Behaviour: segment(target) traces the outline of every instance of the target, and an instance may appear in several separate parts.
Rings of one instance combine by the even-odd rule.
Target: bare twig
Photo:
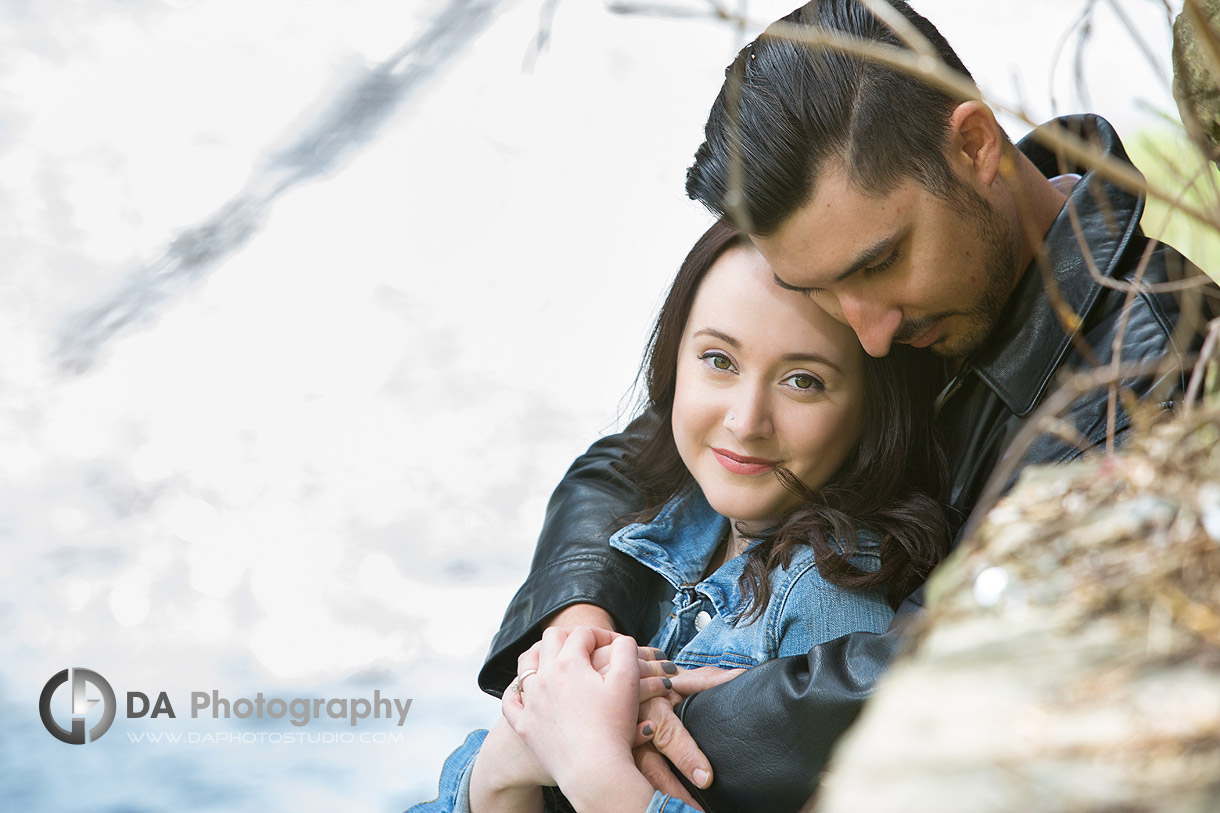
[[[256,169],[248,184],[204,222],[181,231],[159,259],[132,272],[121,289],[83,314],[76,315],[61,333],[57,354],[62,368],[81,373],[93,366],[102,348],[119,330],[154,319],[159,306],[193,286],[257,234],[276,201],[288,190],[309,179],[333,171],[368,141],[408,100],[422,92],[432,78],[460,56],[464,48],[495,19],[495,13],[505,0],[449,0],[423,32],[385,61],[369,68],[343,89],[331,96],[305,126],[292,126],[287,143]]]
[[[1122,361],[1122,351],[1132,305],[1142,285],[1143,278],[1158,243],[1155,239],[1149,239],[1145,245],[1145,249],[1140,259],[1132,282],[1126,294],[1126,298],[1121,312],[1118,326],[1111,343],[1111,353],[1112,357],[1111,368],[1112,377],[1109,387],[1107,402],[1107,422],[1106,453],[1113,453],[1115,448],[1118,392],[1118,371]],[[1078,234],[1078,239],[1084,236]]]
[[[660,17],[678,19],[709,19],[737,23],[739,17],[714,4],[709,4],[711,8],[701,9],[653,3],[609,2],[605,8],[612,13],[626,15]]]
[[[1043,435],[1063,411],[1079,396],[1122,379],[1162,375],[1180,366],[1179,357],[1171,355],[1157,360],[1123,364],[1117,367],[1106,367],[1074,373],[1054,392],[1047,396],[1010,442],[971,512],[971,519],[963,533],[962,539],[974,532],[985,516],[1007,489],[1009,481],[1020,466],[1024,455],[1037,439]],[[1082,452],[1087,450],[1091,445],[1088,441],[1080,446]]]
[[[1169,203],[1176,201],[1178,196],[1148,183],[1134,166],[1105,152],[1102,147],[1056,123],[1041,125],[1023,116],[1018,109],[988,101],[970,80],[954,71],[937,58],[914,54],[905,48],[880,44],[828,31],[783,23],[775,23],[763,35],[789,40],[809,46],[826,48],[855,55],[913,75],[960,101],[975,100],[987,102],[998,109],[1019,117],[1036,128],[1032,134],[1035,138],[1078,164],[1089,167],[1099,175],[1134,194],[1146,194]],[[1178,201],[1178,209],[1200,223],[1220,231],[1220,213],[1207,211]]]
[[[1107,0],[1110,6],[1128,32],[1129,36],[1143,54],[1152,70],[1166,87],[1170,87],[1171,79],[1165,72],[1163,64],[1157,60],[1155,54],[1138,30],[1120,3],[1115,0]]]
[[[1062,31],[1053,51],[1051,69],[1048,74],[1048,85],[1047,90],[1053,115],[1059,115],[1059,107],[1056,97],[1054,82],[1055,68],[1066,49],[1068,40],[1078,27],[1085,25],[1095,5],[1095,0],[1090,0],[1074,21]]]
[[[919,55],[939,59],[935,49],[923,34],[904,16],[900,13],[886,0],[860,0],[861,4],[871,13],[891,28],[896,36],[912,51]]]
[[[555,16],[560,0],[544,0],[539,12],[539,23],[534,37],[523,59],[523,70],[528,72],[533,70],[539,57],[549,44],[551,38]]]
[[[745,166],[744,153],[741,135],[742,131],[741,116],[741,86],[744,79],[745,65],[736,63],[726,79],[726,109],[729,119],[728,135],[729,141],[729,158],[727,172],[727,186],[724,202],[729,217],[739,229],[747,233],[754,233],[753,224],[744,192]]]
[[[1090,98],[1085,80],[1084,59],[1088,43],[1093,31],[1092,13],[1096,7],[1097,0],[1089,0],[1087,11],[1083,18],[1078,33],[1073,68],[1075,87],[1084,109],[1091,109],[1093,105]]]
[[[972,82],[948,67],[936,56],[915,52],[899,46],[889,46],[821,29],[776,22],[768,27],[763,35],[810,46],[830,49],[861,57],[920,78],[930,85],[961,101],[973,100],[984,101],[997,110],[1006,112],[1034,128],[1033,136],[1045,145],[1056,150],[1077,164],[1090,167],[1100,176],[1134,194],[1144,194],[1172,205],[1198,223],[1220,231],[1220,211],[1208,211],[1180,200],[1178,194],[1148,183],[1133,166],[1105,152],[1103,148],[1056,124],[1045,125],[1033,120],[1020,105],[1012,105],[985,98]],[[609,7],[618,13],[659,13],[690,17],[695,16],[716,17],[740,26],[749,22],[737,15],[720,16],[724,10],[700,14],[690,9],[648,4],[631,4],[617,3]]]
[[[1187,411],[1192,410],[1196,401],[1205,376],[1205,371],[1209,362],[1216,353],[1217,343],[1220,338],[1220,318],[1215,318],[1208,323],[1208,331],[1190,379],[1185,397]]]

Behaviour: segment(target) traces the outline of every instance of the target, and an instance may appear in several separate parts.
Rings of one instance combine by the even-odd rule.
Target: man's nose
[[[902,322],[902,312],[900,308],[855,297],[844,296],[839,298],[844,320],[855,332],[864,350],[871,356],[880,358],[888,354],[894,337]]]
[[[724,425],[735,437],[744,442],[769,437],[773,431],[770,406],[764,382],[743,382],[735,390],[725,414]]]

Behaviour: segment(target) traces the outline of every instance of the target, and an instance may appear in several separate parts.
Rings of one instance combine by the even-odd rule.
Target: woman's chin
[[[713,509],[723,516],[728,517],[734,525],[749,533],[759,533],[774,526],[783,512],[777,511],[771,506],[752,506],[730,501],[718,505],[713,502],[709,501]]]

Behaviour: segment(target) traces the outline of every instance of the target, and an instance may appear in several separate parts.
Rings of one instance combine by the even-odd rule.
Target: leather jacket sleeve
[[[499,697],[517,673],[517,656],[539,639],[546,620],[559,610],[576,603],[591,603],[609,611],[617,630],[648,642],[659,623],[655,598],[665,593],[663,579],[607,544],[613,526],[617,519],[643,508],[641,494],[616,466],[638,440],[653,418],[649,414],[636,419],[623,433],[601,439],[574,462],[552,495],[528,577],[510,603],[479,677],[480,689]]]
[[[686,785],[705,810],[715,813],[758,811],[798,811],[814,791],[836,741],[853,722],[889,664],[909,636],[912,625],[923,616],[922,589],[902,603],[887,633],[853,633],[814,647],[807,655],[782,658],[756,666],[733,680],[688,698],[678,708],[679,716],[711,762],[715,779],[706,791]]]

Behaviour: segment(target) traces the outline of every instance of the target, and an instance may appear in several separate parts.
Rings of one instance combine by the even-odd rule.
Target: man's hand
[[[680,800],[697,810],[704,810],[690,795],[686,789],[673,773],[668,762],[649,741],[633,749],[633,756],[637,769],[649,782],[655,790]]]
[[[685,697],[730,680],[743,673],[744,669],[724,670],[714,666],[690,670],[680,670],[670,681],[672,691],[665,695],[646,700],[642,699],[636,741],[637,750],[647,744],[666,757],[690,781],[699,788],[708,788],[713,778],[710,763],[675,713],[674,708]],[[649,770],[640,769],[658,791],[688,799],[685,793],[676,794],[670,789],[679,784],[662,760],[659,764],[650,757],[636,754],[637,766],[644,758]]]
[[[744,673],[746,669],[723,669],[712,665],[695,669],[684,669],[672,678],[673,690],[683,698],[727,682]]]

